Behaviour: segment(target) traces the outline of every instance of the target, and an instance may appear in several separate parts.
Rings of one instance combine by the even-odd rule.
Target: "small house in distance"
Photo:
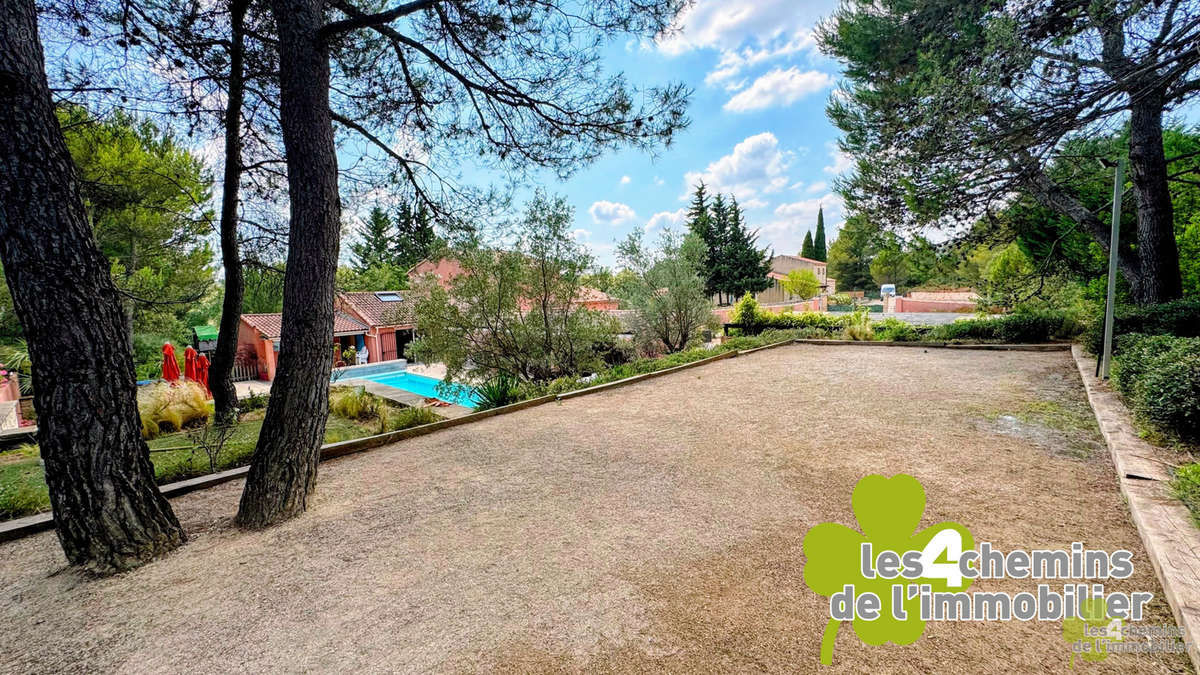
[[[360,343],[353,345],[360,353],[364,345],[368,351],[368,363],[405,358],[405,347],[413,341],[416,322],[416,301],[408,296],[408,291],[375,291],[371,292],[342,292],[335,297],[335,308],[362,323],[368,327]]]
[[[334,301],[335,314],[330,346],[338,345],[343,353],[350,347],[361,355],[366,348],[367,362],[373,363],[404,358],[404,347],[412,341],[415,328],[415,301],[406,297],[403,291],[375,291],[371,292],[338,293]],[[282,315],[278,313],[265,314],[242,314],[238,337],[238,361],[254,361],[257,367],[249,373],[257,372],[258,379],[272,381],[275,375],[281,339]],[[236,372],[244,372],[246,368],[237,368]]]
[[[796,255],[776,255],[771,258],[770,265],[770,271],[767,276],[771,285],[754,296],[758,304],[767,305],[794,302],[807,298],[799,298],[788,293],[784,290],[782,283],[790,272],[797,269],[807,269],[812,270],[820,285],[819,295],[830,295],[836,293],[836,281],[827,276],[827,262]]]

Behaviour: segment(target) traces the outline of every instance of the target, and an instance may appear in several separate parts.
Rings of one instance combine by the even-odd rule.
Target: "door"
[[[398,359],[396,336],[394,331],[380,333],[381,355],[381,360],[385,361]]]

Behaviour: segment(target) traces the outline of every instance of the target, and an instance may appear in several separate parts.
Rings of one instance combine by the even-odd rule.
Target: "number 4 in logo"
[[[962,586],[962,576],[959,563],[963,550],[963,543],[961,534],[953,529],[944,529],[935,534],[921,552],[919,560],[923,569],[922,578],[937,578],[944,579],[949,587],[958,588]]]

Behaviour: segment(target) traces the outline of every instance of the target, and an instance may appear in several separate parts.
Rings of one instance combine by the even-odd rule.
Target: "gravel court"
[[[1120,495],[1110,459],[1103,450],[1081,457],[1057,452],[1045,434],[1017,434],[990,421],[998,414],[1020,413],[1032,399],[1073,408],[1084,398],[1069,354],[844,346],[795,345],[756,353],[613,390],[484,420],[322,465],[317,494],[305,516],[265,532],[241,533],[230,525],[242,484],[234,482],[172,500],[192,539],[182,550],[132,573],[97,582],[67,569],[52,532],[0,546],[0,670],[31,671],[458,671],[815,671],[827,602],[803,586],[801,540],[810,526],[829,520],[856,527],[849,501],[856,480],[870,473],[911,473],[924,484],[929,499],[921,526],[953,519],[1002,550],[1065,547],[1077,539],[1094,548],[1134,550],[1135,575],[1106,589],[1155,592],[1147,624],[1174,624]],[[834,670],[888,672],[1044,672],[1064,670],[1070,652],[1058,623],[931,623],[913,646],[866,647],[843,625],[834,651]],[[1102,663],[1075,666],[1106,672],[1188,672],[1185,656],[1114,654]],[[1029,580],[978,581],[970,590],[1030,591]]]

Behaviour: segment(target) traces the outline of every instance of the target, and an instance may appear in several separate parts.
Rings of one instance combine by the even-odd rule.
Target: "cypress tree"
[[[401,202],[395,221],[396,237],[391,249],[392,263],[403,268],[408,268],[428,257],[437,240],[431,217],[426,205],[422,202],[414,209],[406,202]]]
[[[801,257],[813,259],[814,255],[814,245],[811,231],[808,231],[805,236],[800,254]]]
[[[770,257],[766,250],[756,249],[757,233],[748,231],[745,224],[742,209],[733,198],[729,211],[725,257],[729,269],[725,282],[725,290],[734,300],[747,293],[757,293],[766,289],[770,284],[767,274],[770,270]]]
[[[711,295],[729,293],[729,281],[732,270],[728,254],[729,222],[730,215],[728,207],[722,194],[718,193],[712,200],[710,238],[706,243],[709,247],[707,259],[707,264],[709,271],[709,282],[705,290]]]
[[[813,242],[813,258],[825,262],[827,258],[826,236],[823,215],[823,207],[819,207],[815,238]]]
[[[697,185],[688,213],[688,227],[691,233],[695,234],[708,248],[701,273],[704,278],[706,291],[710,295],[715,292],[716,278],[716,256],[719,247],[714,239],[714,230],[713,215],[705,185],[701,182]]]

